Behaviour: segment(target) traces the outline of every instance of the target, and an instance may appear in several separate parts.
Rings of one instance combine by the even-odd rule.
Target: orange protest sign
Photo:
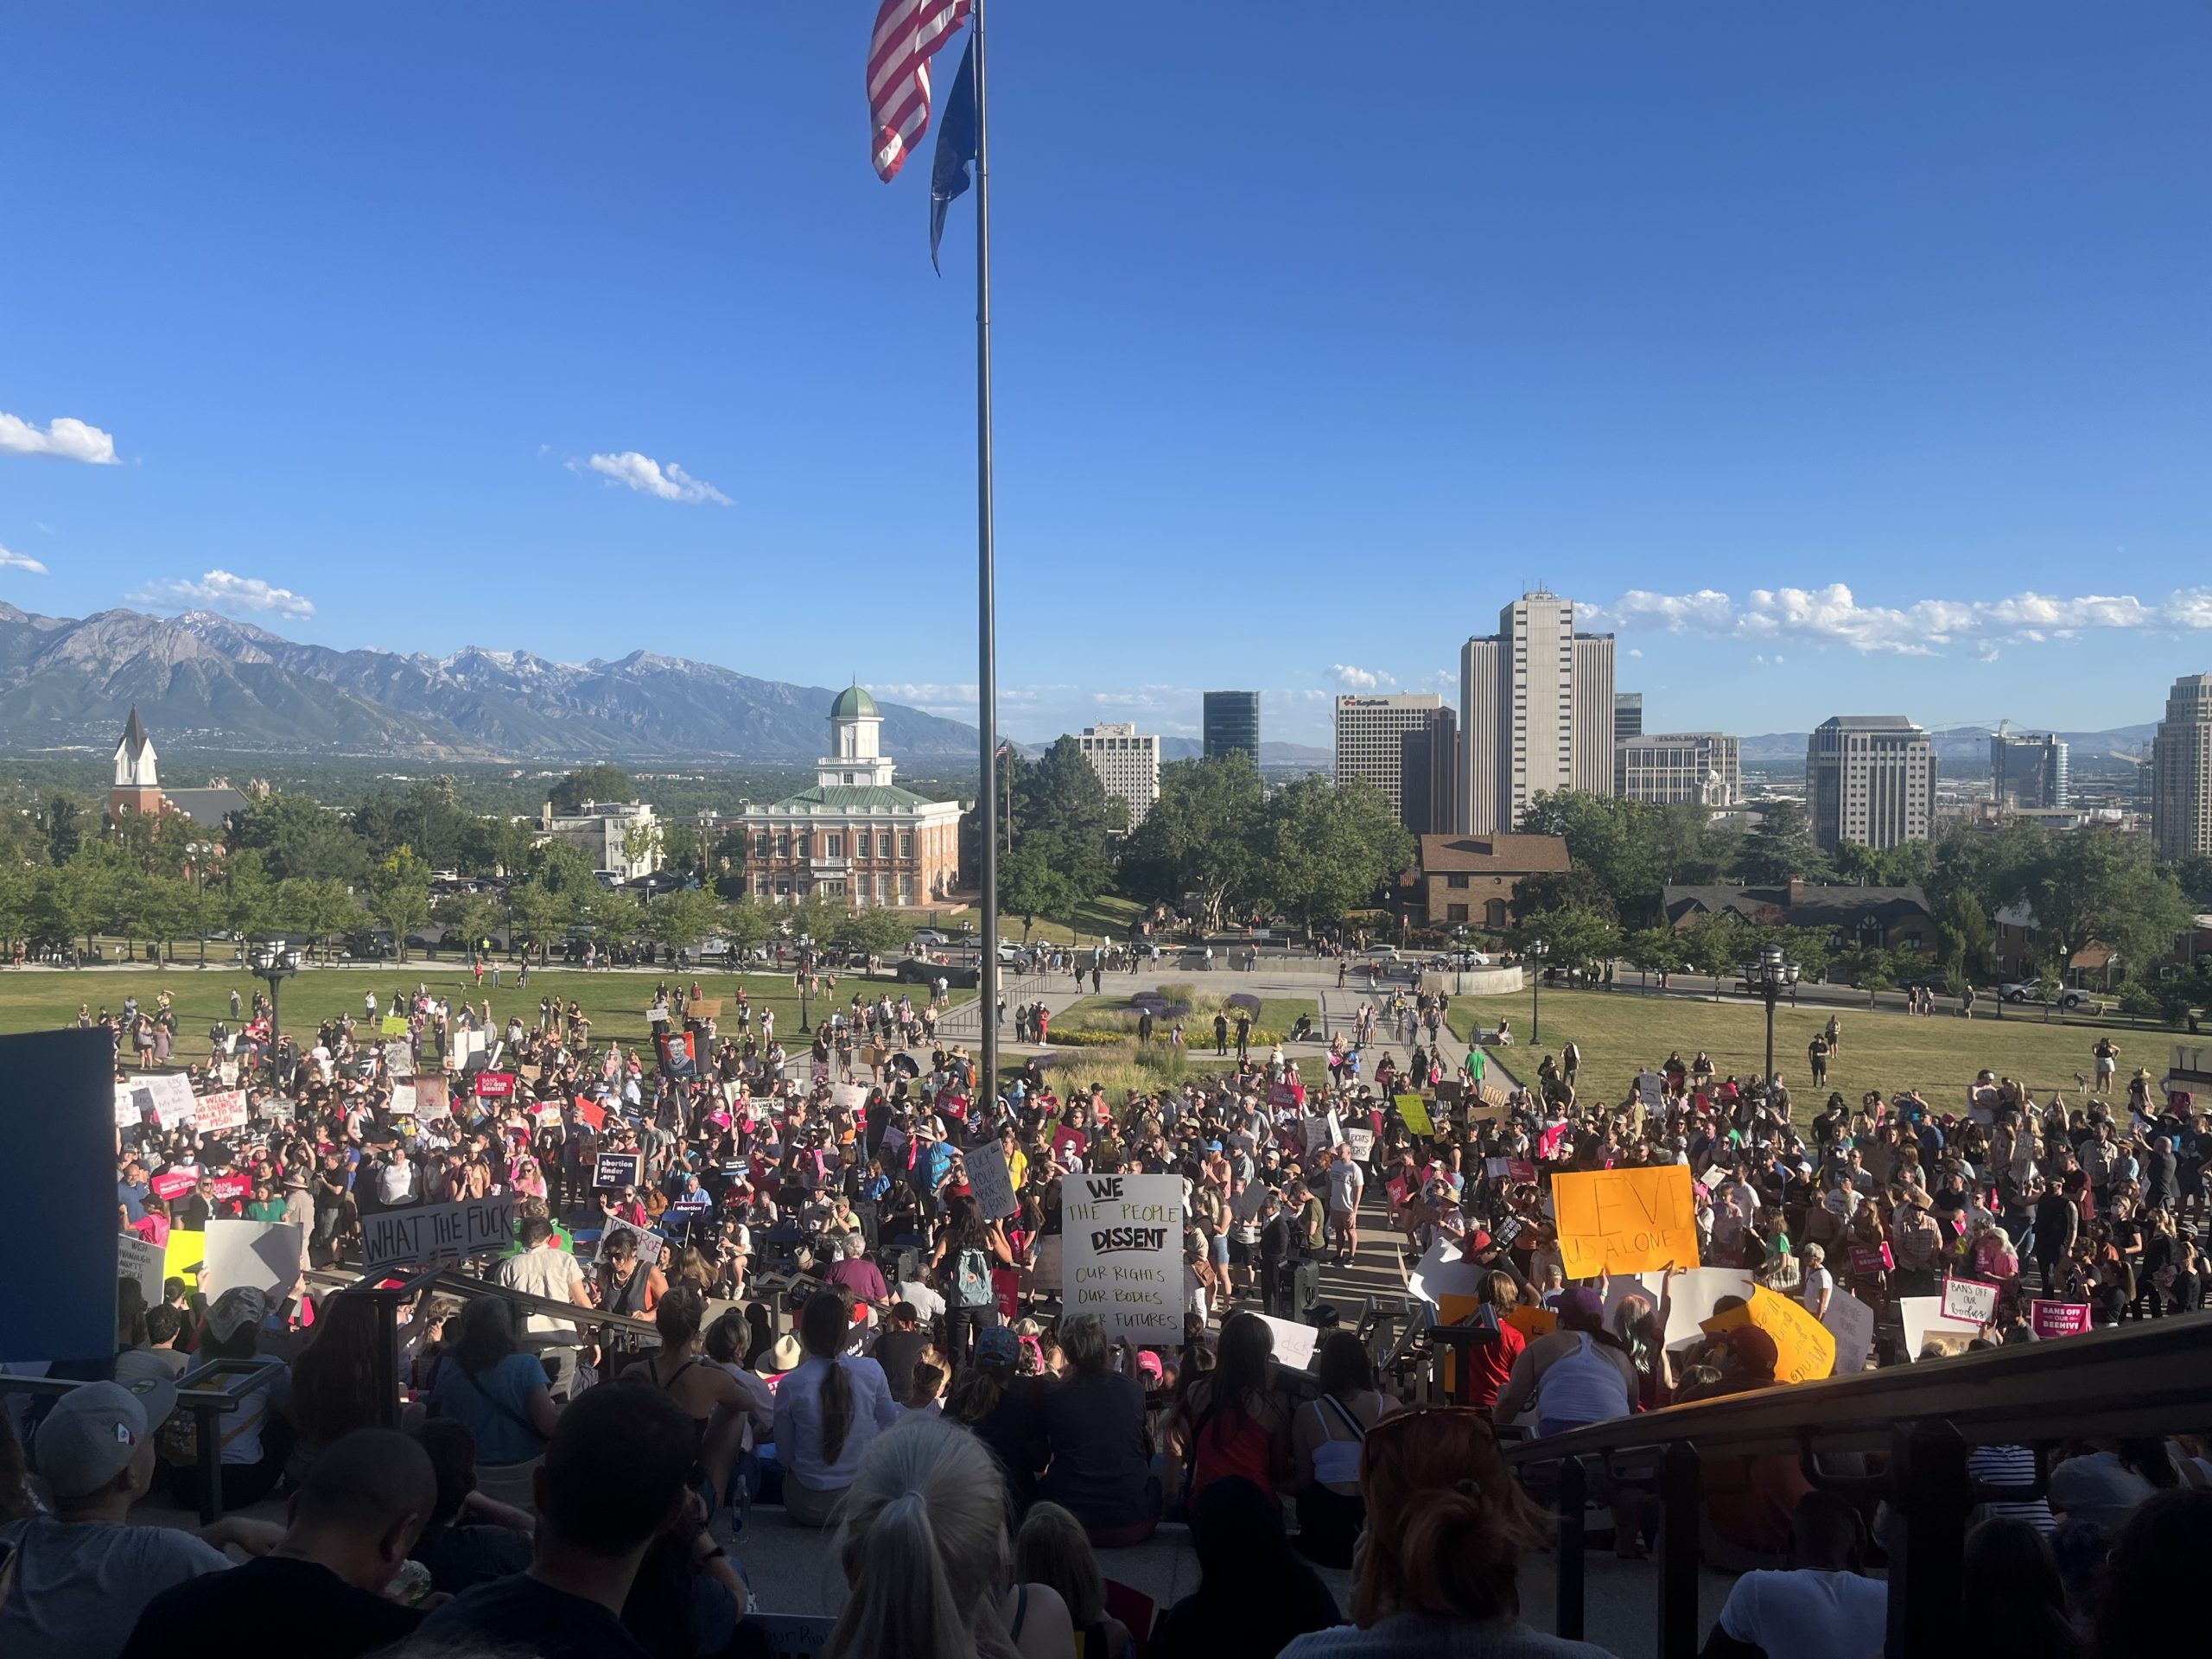
[[[1700,1266],[1692,1182],[1687,1166],[1675,1165],[1554,1175],[1553,1187],[1559,1243],[1568,1279],[1592,1278],[1605,1271],[1615,1274]]]
[[[1530,1340],[1553,1332],[1558,1328],[1558,1315],[1554,1310],[1517,1305],[1505,1315],[1503,1322],[1515,1327]]]
[[[1775,1342],[1777,1356],[1775,1375],[1777,1382],[1790,1383],[1822,1379],[1833,1375],[1836,1355],[1835,1336],[1802,1305],[1764,1287],[1754,1287],[1751,1301],[1702,1321],[1700,1328],[1714,1334],[1749,1323],[1765,1332]]]

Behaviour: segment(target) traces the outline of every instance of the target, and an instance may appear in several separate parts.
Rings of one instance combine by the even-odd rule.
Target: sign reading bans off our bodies
[[[1560,1246],[1566,1274],[1570,1280],[1593,1278],[1603,1271],[1617,1274],[1700,1265],[1691,1176],[1687,1166],[1674,1165],[1554,1175],[1553,1188]]]
[[[449,1204],[412,1206],[363,1216],[365,1267],[372,1269],[391,1266],[411,1266],[464,1260],[473,1255],[505,1249],[514,1236],[518,1199],[512,1193]]]
[[[1091,1313],[1103,1319],[1109,1338],[1127,1338],[1135,1344],[1179,1343],[1183,1335],[1183,1250],[1185,1220],[1181,1178],[1172,1175],[1108,1175],[1071,1177],[1063,1189],[1065,1308],[1069,1314]]]

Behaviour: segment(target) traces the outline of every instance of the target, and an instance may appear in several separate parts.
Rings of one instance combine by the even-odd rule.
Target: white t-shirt
[[[1329,1170],[1330,1193],[1329,1208],[1340,1213],[1357,1211],[1363,1188],[1364,1178],[1357,1161],[1344,1160],[1332,1164]]]
[[[1888,1585],[1847,1572],[1761,1570],[1745,1573],[1733,1586],[1719,1617],[1720,1628],[1731,1637],[1794,1659],[1865,1659],[1881,1651],[1886,1636]]]
[[[540,1246],[501,1261],[494,1273],[495,1281],[506,1287],[563,1302],[571,1301],[571,1287],[586,1281],[586,1271],[572,1255],[556,1247]],[[525,1331],[534,1336],[568,1334],[574,1338],[580,1327],[546,1315],[532,1313],[526,1318]]]
[[[1834,1276],[1825,1266],[1809,1268],[1805,1274],[1802,1292],[1802,1299],[1805,1306],[1817,1313],[1821,1310],[1824,1298],[1832,1294],[1834,1287]]]

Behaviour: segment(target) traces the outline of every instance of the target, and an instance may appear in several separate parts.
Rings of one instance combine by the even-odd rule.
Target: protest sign
[[[1417,1135],[1427,1136],[1434,1134],[1434,1127],[1429,1115],[1425,1099],[1420,1094],[1402,1094],[1395,1096],[1395,1103],[1402,1119],[1411,1132]]]
[[[1529,1340],[1554,1332],[1558,1327],[1558,1313],[1553,1309],[1517,1306],[1504,1314],[1503,1322],[1519,1331]]]
[[[1555,1175],[1553,1184],[1560,1248],[1568,1279],[1593,1278],[1602,1272],[1621,1273],[1698,1265],[1700,1257],[1691,1175],[1686,1165],[1669,1165]]]
[[[168,1130],[194,1118],[198,1106],[188,1079],[183,1073],[152,1074],[142,1079],[139,1088],[149,1096],[161,1127]]]
[[[146,1121],[142,1109],[151,1105],[150,1096],[137,1086],[128,1083],[117,1083],[113,1087],[114,1122],[117,1128],[135,1129]]]
[[[1036,1253],[1031,1273],[1032,1288],[1037,1290],[1058,1290],[1063,1283],[1064,1236],[1060,1234],[1044,1234],[1036,1239]]]
[[[381,1020],[379,1029],[382,1035],[387,1038],[403,1038],[409,1034],[410,1022],[406,1016],[399,1014],[385,1014]]]
[[[1254,1180],[1238,1192],[1232,1204],[1233,1213],[1239,1221],[1250,1221],[1259,1215],[1269,1194],[1269,1189],[1262,1181]]]
[[[1885,1241],[1873,1245],[1854,1244],[1850,1247],[1849,1257],[1851,1272],[1854,1279],[1868,1279],[1893,1267],[1893,1260],[1890,1244]]]
[[[450,1087],[448,1079],[442,1076],[423,1075],[412,1084],[415,1114],[419,1122],[450,1117]]]
[[[1702,1323],[1714,1313],[1719,1301],[1729,1296],[1748,1303],[1755,1281],[1749,1270],[1723,1268],[1699,1268],[1676,1272],[1670,1281],[1663,1271],[1614,1276],[1607,1290],[1605,1310],[1609,1318],[1624,1294],[1640,1294],[1656,1311],[1664,1300],[1668,1315],[1662,1341],[1669,1348],[1702,1335]]]
[[[167,1203],[173,1202],[191,1191],[196,1183],[199,1173],[196,1166],[180,1166],[153,1175],[149,1185],[152,1194]]]
[[[151,1306],[163,1300],[165,1266],[164,1251],[131,1232],[119,1236],[118,1249],[118,1279],[134,1281],[139,1285],[146,1306]]]
[[[598,1102],[579,1096],[574,1103],[575,1115],[595,1132],[603,1131],[607,1116],[607,1109]]]
[[[982,1216],[988,1220],[999,1220],[1019,1211],[1009,1168],[1001,1147],[995,1142],[977,1146],[965,1154],[963,1160],[971,1195]]]
[[[1980,1326],[1987,1324],[1995,1315],[1998,1290],[1993,1284],[1946,1276],[1942,1284],[1941,1312],[1945,1318]]]
[[[1351,1146],[1355,1159],[1363,1164],[1371,1159],[1375,1142],[1374,1131],[1365,1128],[1348,1128],[1344,1131],[1344,1140]]]
[[[385,1045],[382,1052],[384,1062],[387,1071],[394,1077],[408,1077],[413,1075],[415,1069],[411,1047],[405,1042],[391,1042]]]
[[[1839,1290],[1833,1294],[1821,1321],[1832,1335],[1835,1344],[1834,1376],[1853,1376],[1865,1370],[1866,1359],[1874,1345],[1876,1318],[1872,1308],[1848,1293]]]
[[[1827,1378],[1834,1370],[1836,1344],[1833,1334],[1802,1306],[1764,1287],[1755,1287],[1749,1303],[1717,1313],[1701,1324],[1703,1331],[1715,1335],[1751,1324],[1772,1338],[1777,1350],[1776,1382],[1789,1383]]]
[[[1639,1102],[1647,1110],[1656,1111],[1662,1105],[1662,1078],[1646,1066],[1637,1076],[1637,1085]]]
[[[593,1185],[598,1189],[636,1188],[641,1182],[642,1154],[637,1152],[603,1152],[596,1154]]]
[[[2050,1338],[2087,1332],[2090,1328],[2090,1309],[2088,1304],[2034,1299],[2030,1305],[2031,1327],[2037,1338]]]
[[[1942,1310],[1942,1297],[1931,1295],[1899,1298],[1897,1305],[1904,1328],[1906,1358],[1914,1363],[1929,1355],[1946,1356],[1965,1351],[1967,1344],[1983,1334],[1981,1325],[1945,1317]]]
[[[1333,1146],[1337,1137],[1332,1132],[1336,1127],[1334,1113],[1305,1116],[1301,1121],[1301,1131],[1306,1152],[1310,1154],[1318,1154]]]
[[[464,1260],[472,1255],[504,1249],[513,1238],[518,1197],[513,1192],[442,1205],[410,1206],[363,1216],[364,1266],[370,1268]]]
[[[508,1098],[513,1096],[516,1079],[512,1073],[486,1071],[477,1073],[474,1082],[474,1092],[480,1098]]]
[[[771,1659],[821,1659],[836,1622],[831,1616],[748,1611],[744,1618],[747,1630],[757,1630]],[[779,1377],[764,1378],[772,1390]]]
[[[1302,1106],[1305,1096],[1305,1090],[1301,1084],[1283,1082],[1271,1084],[1268,1090],[1268,1098],[1270,1108],[1278,1111],[1291,1109]]]
[[[213,1177],[211,1183],[212,1195],[219,1200],[242,1200],[250,1195],[252,1189],[252,1178],[244,1173],[234,1173]]]
[[[1522,1185],[1534,1184],[1538,1179],[1536,1164],[1534,1160],[1522,1159],[1507,1159],[1505,1175],[1510,1182]]]
[[[868,1091],[865,1086],[856,1084],[836,1083],[830,1085],[830,1101],[832,1107],[858,1112],[865,1108]]]
[[[298,1223],[265,1223],[245,1220],[210,1220],[206,1230],[202,1290],[211,1298],[242,1286],[260,1289],[274,1301],[289,1291],[300,1277],[303,1252],[304,1225]]]
[[[203,1096],[197,1101],[196,1126],[201,1134],[235,1132],[245,1128],[248,1122],[247,1103],[243,1091],[230,1090]]]
[[[1442,1306],[1446,1297],[1477,1298],[1487,1270],[1459,1258],[1455,1246],[1440,1237],[1408,1274],[1408,1294],[1415,1299]]]
[[[1274,1335],[1273,1357],[1276,1362],[1292,1370],[1310,1370],[1320,1332],[1314,1326],[1263,1314],[1258,1315]]]
[[[607,1220],[601,1236],[601,1247],[603,1250],[607,1242],[618,1233],[627,1233],[634,1238],[638,1260],[647,1266],[658,1263],[665,1249],[667,1240],[658,1233],[639,1229],[627,1222],[611,1217]]]
[[[1179,1343],[1182,1338],[1184,1295],[1182,1253],[1185,1217],[1180,1176],[1111,1174],[1073,1177],[1063,1189],[1066,1312],[1093,1313],[1104,1319],[1109,1339],[1126,1337],[1135,1344]]]
[[[686,1004],[686,1020],[718,1020],[722,1014],[723,1003],[721,999],[698,998]]]
[[[166,1243],[163,1264],[165,1276],[182,1278],[189,1288],[198,1287],[200,1271],[206,1255],[204,1234],[199,1231],[173,1229]]]
[[[391,1110],[395,1116],[410,1117],[416,1116],[417,1106],[417,1091],[414,1085],[404,1084],[396,1084],[391,1090]]]

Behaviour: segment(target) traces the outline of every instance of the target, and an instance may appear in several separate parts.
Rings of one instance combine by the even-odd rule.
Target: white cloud
[[[0,545],[0,569],[16,569],[33,575],[48,575],[48,566],[35,558],[12,551],[3,545]]]
[[[1903,607],[1859,605],[1849,587],[1837,583],[1819,588],[1753,589],[1739,607],[1728,594],[1708,588],[1681,595],[1630,590],[1609,607],[1592,607],[1604,620],[1620,629],[1648,629],[1770,641],[1786,639],[1840,645],[1865,653],[1933,656],[1955,645],[1995,640],[2068,638],[2088,630],[2134,630],[2177,632],[2212,630],[2212,587],[2178,590],[2150,603],[2131,595],[2059,597],[2030,592],[1997,600],[1922,600]]]
[[[173,609],[202,606],[227,612],[244,610],[271,613],[293,619],[310,618],[316,609],[310,600],[296,592],[271,585],[262,579],[241,577],[220,569],[213,569],[197,580],[171,579],[144,585],[126,595],[127,601]]]
[[[1631,648],[1626,654],[1632,658],[1640,658],[1643,654],[1641,648]]]
[[[1349,664],[1338,664],[1331,666],[1329,672],[1346,692],[1373,691],[1384,685],[1395,683],[1395,677],[1386,671],[1371,671]]]
[[[685,504],[734,505],[729,497],[709,482],[691,477],[672,461],[664,467],[637,451],[594,454],[581,466],[630,488],[664,500]],[[573,461],[569,464],[573,470],[580,465]]]
[[[45,455],[95,465],[118,465],[113,438],[107,432],[73,417],[56,417],[43,429],[13,415],[0,411],[0,451]]]

